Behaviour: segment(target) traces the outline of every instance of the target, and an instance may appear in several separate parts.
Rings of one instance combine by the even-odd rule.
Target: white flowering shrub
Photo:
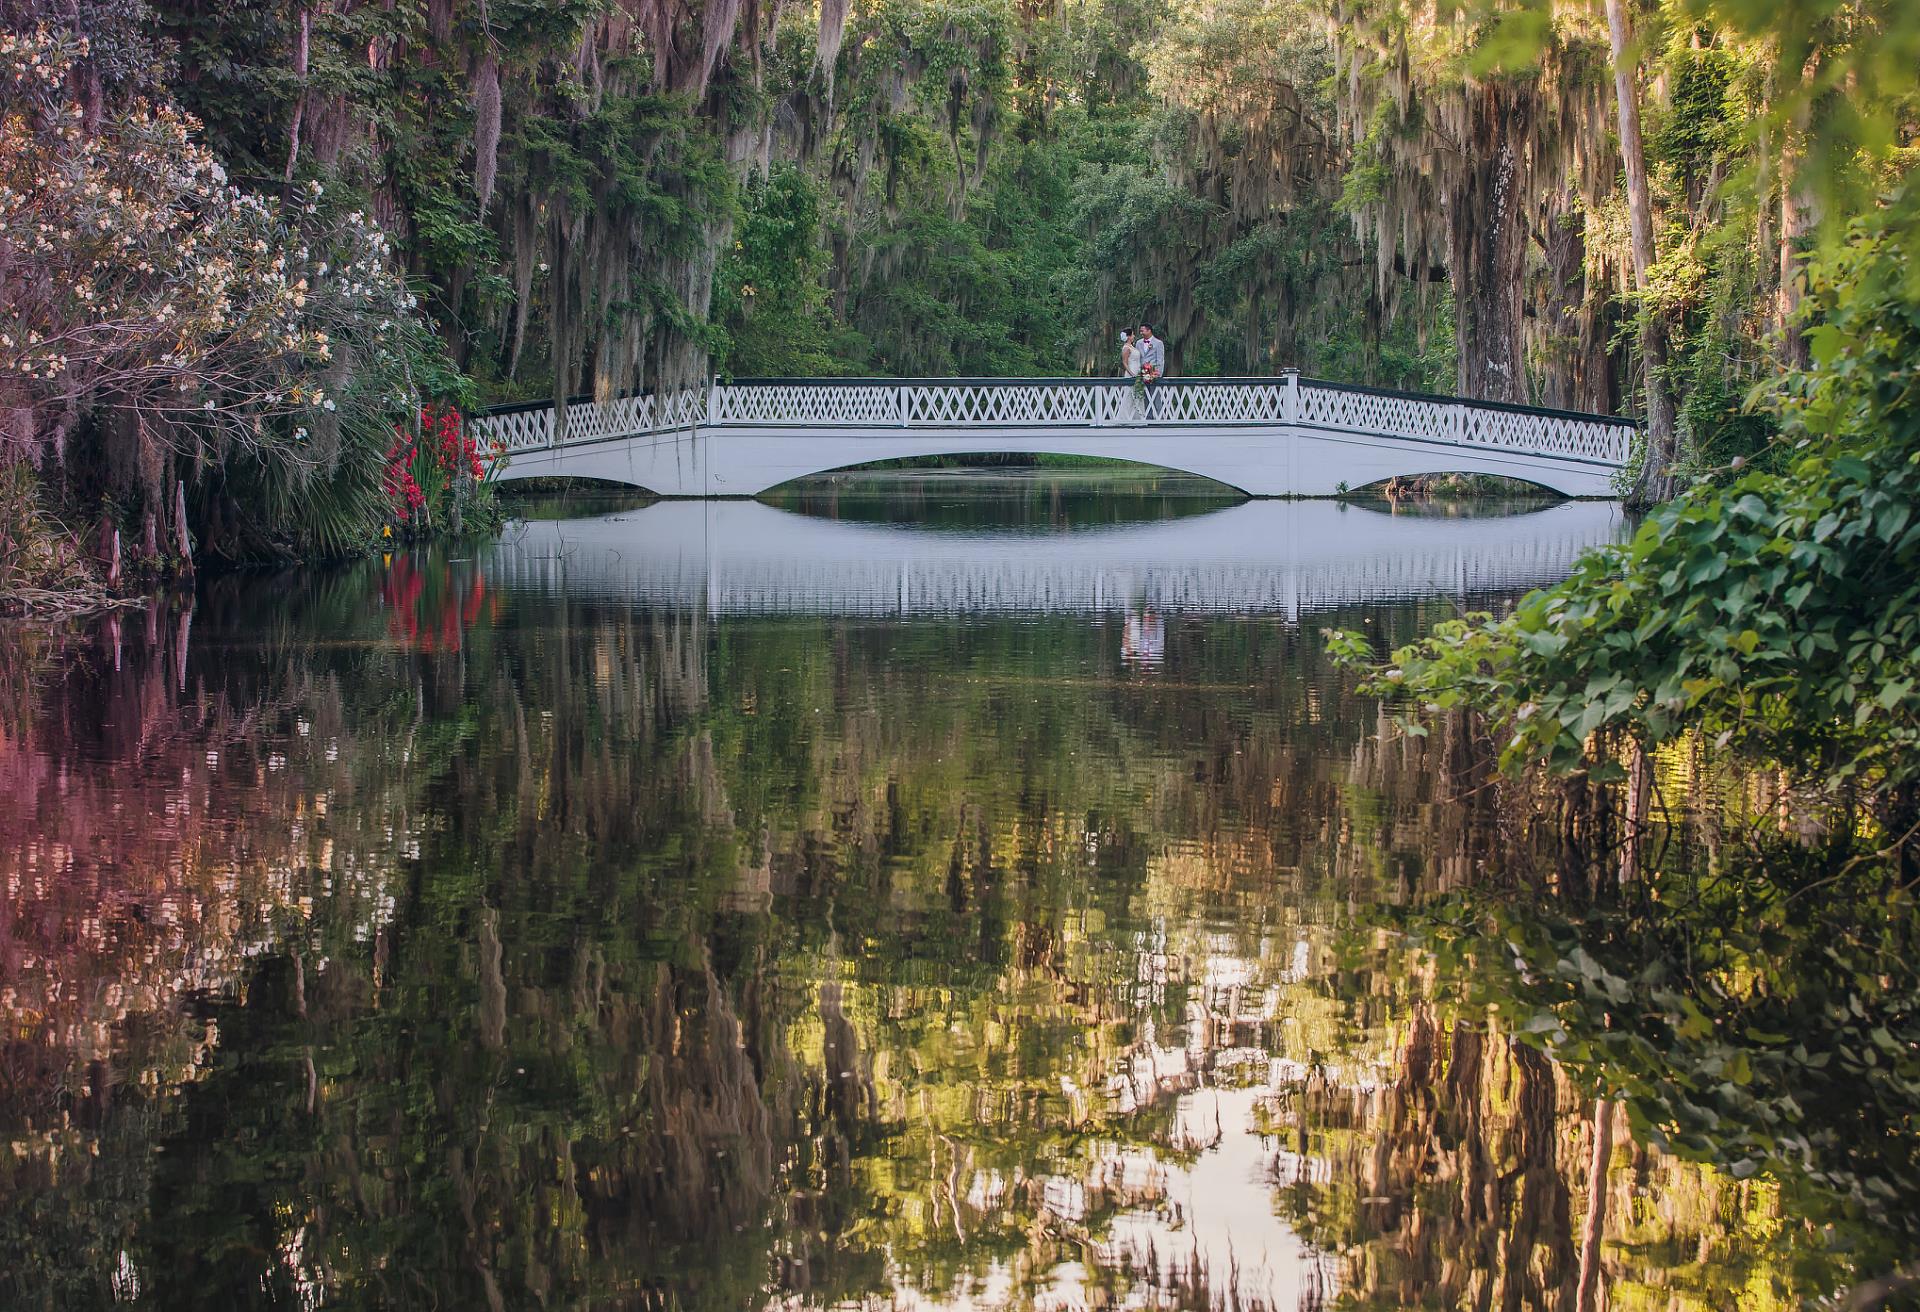
[[[418,412],[410,364],[435,350],[383,233],[363,212],[336,213],[317,183],[283,201],[240,190],[196,138],[198,124],[174,106],[134,100],[112,109],[91,133],[68,85],[73,66],[88,53],[85,38],[45,31],[0,34],[0,404],[5,444],[37,456],[59,450],[75,423],[108,409],[137,421],[142,435],[174,453],[222,459],[244,454],[330,472],[340,454],[341,407],[354,406],[367,432],[389,432],[393,416]]]

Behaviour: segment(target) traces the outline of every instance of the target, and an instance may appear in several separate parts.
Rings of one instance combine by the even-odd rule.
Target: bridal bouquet
[[[1133,380],[1133,388],[1136,399],[1144,400],[1147,387],[1150,383],[1157,381],[1160,375],[1160,370],[1150,363],[1142,364],[1140,371]]]

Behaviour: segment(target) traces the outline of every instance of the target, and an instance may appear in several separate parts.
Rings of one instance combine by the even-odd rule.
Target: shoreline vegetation
[[[1914,156],[1911,8],[1884,0],[1830,0],[1778,15],[1722,0],[1581,5],[1487,0],[1462,8],[1401,3],[1362,12],[1316,0],[1228,0],[1142,28],[1116,0],[1031,9],[991,0],[834,0],[778,12],[713,2],[604,10],[539,4],[509,31],[458,0],[399,10],[255,0],[229,18],[182,0],[13,0],[0,9],[0,461],[30,475],[6,480],[0,595],[82,594],[232,561],[330,558],[489,519],[491,492],[456,459],[439,506],[410,500],[395,444],[432,447],[436,424],[496,402],[674,386],[717,375],[1106,373],[1117,324],[1155,322],[1176,375],[1267,373],[1294,366],[1328,378],[1643,417],[1648,451],[1629,489],[1637,502],[1793,460],[1769,386],[1807,367],[1826,329],[1804,296],[1807,258],[1893,194]]]

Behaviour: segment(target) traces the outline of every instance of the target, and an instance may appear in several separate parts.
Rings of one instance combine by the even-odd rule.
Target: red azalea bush
[[[383,484],[394,521],[404,531],[424,532],[451,518],[452,526],[458,527],[462,513],[478,502],[501,456],[498,442],[483,445],[467,430],[460,413],[453,405],[423,405],[415,428],[397,424],[387,454]]]

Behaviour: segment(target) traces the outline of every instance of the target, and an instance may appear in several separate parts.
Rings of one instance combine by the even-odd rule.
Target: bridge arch
[[[1546,482],[1515,473],[1488,474],[1461,468],[1437,468],[1404,471],[1358,486],[1349,486],[1347,493],[1363,498],[1374,496],[1391,501],[1399,495],[1421,496],[1424,492],[1404,486],[1419,480],[1443,480],[1453,478],[1485,478],[1494,480],[1493,496],[1561,498],[1570,495]]]
[[[823,434],[810,443],[783,443],[771,459],[762,446],[745,477],[731,468],[703,482],[704,492],[687,492],[682,467],[662,469],[656,451],[645,452],[654,459],[636,462],[622,444],[609,443],[602,451],[569,447],[561,458],[513,459],[497,478],[503,482],[529,478],[561,478],[622,485],[669,497],[755,497],[806,479],[865,470],[899,461],[997,455],[1089,458],[1202,479],[1243,498],[1260,495],[1231,480],[1242,471],[1232,465],[1216,473],[1205,458],[1178,464],[1093,448],[1099,445],[1042,439],[984,447],[977,437],[914,438],[876,451],[872,445],[850,446],[846,439]],[[694,472],[704,455],[696,445],[715,440],[711,435],[688,435],[682,439],[691,449],[683,454]]]
[[[995,470],[999,469],[1018,470],[1042,469],[1054,472],[1070,472],[1076,470],[1124,472],[1141,476],[1174,475],[1207,483],[1227,497],[1249,497],[1251,493],[1200,471],[1160,462],[1151,462],[1072,451],[1038,450],[979,450],[973,443],[960,443],[952,450],[906,456],[880,456],[859,463],[811,471],[766,489],[770,492],[830,476],[896,470],[907,473],[925,473],[946,469]],[[994,463],[991,458],[1002,456],[1040,460],[1063,458],[1091,463],[1068,466],[1023,465],[1011,462],[1004,465]],[[957,466],[933,462],[954,461],[968,462]]]

